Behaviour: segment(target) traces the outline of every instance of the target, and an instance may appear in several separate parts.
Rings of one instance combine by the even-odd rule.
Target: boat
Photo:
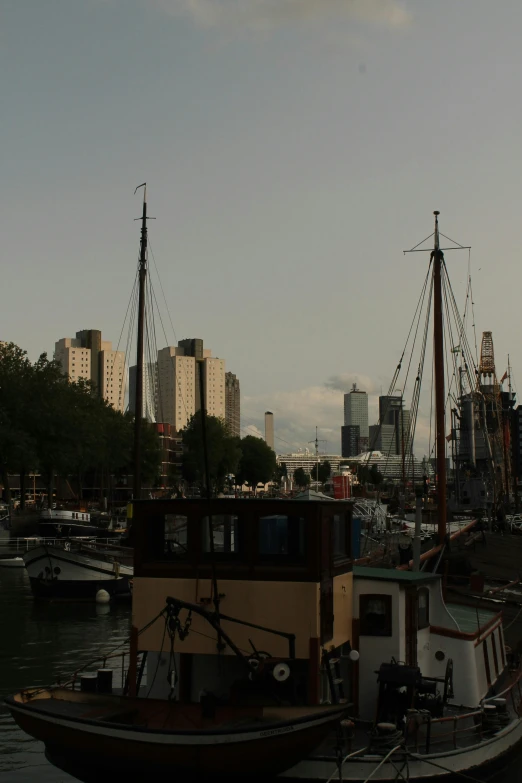
[[[0,568],[24,568],[25,564],[23,558],[18,556],[8,556],[6,557],[0,557]]]
[[[68,508],[41,509],[38,525],[39,532],[42,537],[49,538],[95,537],[112,537],[117,534],[111,527],[108,518],[103,525],[99,518],[96,522],[88,510],[79,508],[74,509]]]
[[[206,498],[141,500],[138,439],[132,514],[134,553],[133,605],[127,678],[123,692],[113,692],[103,667],[70,679],[69,684],[25,689],[5,700],[15,720],[26,732],[44,742],[49,760],[81,780],[97,780],[101,774],[159,777],[177,772],[184,779],[266,779],[275,775],[289,781],[351,781],[451,781],[454,775],[486,780],[507,765],[522,743],[522,673],[519,657],[506,647],[501,612],[446,602],[441,575],[420,569],[420,551],[397,568],[359,566],[352,501],[321,498],[300,500],[212,498],[206,458]],[[438,545],[421,557],[436,566],[448,536],[445,478],[445,406],[441,282],[442,255],[436,214],[432,256],[435,345]],[[146,271],[146,195],[143,208],[139,290]],[[473,536],[472,522],[450,535]],[[204,399],[204,375],[200,371],[200,399]],[[202,410],[204,448],[205,414]]]
[[[227,777],[244,778],[245,770],[250,770],[249,779],[267,780],[302,758],[305,748],[318,744],[331,730],[345,710],[329,705],[314,708],[297,706],[217,707],[209,714],[202,705],[178,705],[174,708],[163,700],[130,698],[93,694],[86,701],[84,694],[63,690],[38,690],[33,694],[29,691],[8,699],[6,703],[22,729],[44,741],[50,758],[62,759],[60,766],[67,770],[74,753],[74,769],[78,770],[79,764],[87,771],[92,768],[92,757],[102,758],[106,772],[132,774],[131,780],[175,770],[185,780],[187,775],[201,779],[220,778],[219,771],[227,771]],[[66,738],[68,763],[62,752]],[[103,746],[111,748],[110,756],[103,753]]]
[[[130,581],[133,575],[132,551],[109,543],[100,544],[95,541],[70,540],[52,543],[41,542],[24,553],[22,557],[29,576],[32,592],[37,599],[95,600],[100,590],[106,591],[112,597],[130,596]]]

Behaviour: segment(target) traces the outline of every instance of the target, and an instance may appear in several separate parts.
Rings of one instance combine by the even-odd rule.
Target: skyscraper
[[[230,433],[235,436],[240,437],[240,384],[236,375],[230,372],[225,372],[225,420]]]
[[[213,357],[210,350],[203,348],[203,341],[199,339],[180,340],[177,347],[169,346],[158,351],[158,414],[162,421],[169,423],[179,430],[184,428],[194,413],[200,409],[200,385],[198,360],[203,360],[203,374],[205,394],[205,407],[208,415],[225,419],[225,360]]]
[[[360,426],[360,436],[367,439],[369,435],[368,418],[368,396],[366,392],[358,389],[354,383],[352,389],[349,393],[344,395],[344,422],[345,426]]]
[[[379,397],[379,422],[381,426],[381,431],[380,435],[381,447],[378,449],[374,446],[376,450],[380,450],[384,453],[395,454],[410,453],[412,450],[412,445],[409,441],[409,437],[411,414],[409,410],[403,407],[403,398],[400,396],[388,396],[384,395]]]
[[[67,374],[72,381],[76,381],[81,378],[89,380],[93,383],[98,395],[108,401],[116,410],[123,411],[124,405],[125,357],[124,352],[112,350],[112,343],[108,341],[103,341],[101,331],[97,330],[83,330],[76,333],[76,338],[62,338],[55,343],[54,357],[61,365],[63,372]]]
[[[366,392],[358,389],[354,383],[352,389],[349,393],[344,395],[344,427],[342,427],[342,453],[344,457],[348,457],[355,456],[368,448],[369,429],[368,422],[368,396]]]
[[[142,417],[152,423],[162,421],[161,414],[161,407],[158,400],[158,367],[157,362],[144,363],[143,392],[143,400]],[[137,366],[135,365],[129,368],[129,411],[135,415],[136,395],[136,384]]]

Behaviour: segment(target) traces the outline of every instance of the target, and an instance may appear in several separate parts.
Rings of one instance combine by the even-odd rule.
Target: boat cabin
[[[356,689],[353,697],[358,705],[360,718],[375,720],[376,707],[391,679],[403,678],[402,688],[407,689],[409,679],[416,684],[416,692],[432,697],[431,704],[438,691],[442,699],[451,697],[451,703],[475,708],[493,687],[506,666],[506,658],[501,614],[472,606],[446,604],[443,597],[441,577],[437,574],[355,566],[354,573],[353,642],[360,654]]]
[[[350,502],[334,501],[259,500],[224,498],[210,501],[197,499],[138,501],[133,506],[133,529],[135,552],[133,591],[133,627],[141,629],[163,610],[168,596],[214,611],[213,579],[217,583],[221,626],[247,658],[289,661],[297,703],[317,704],[327,700],[328,682],[321,681],[320,670],[325,651],[350,652],[352,637],[353,576],[352,571],[352,511]],[[178,616],[183,630],[190,616],[186,637],[175,641],[174,658],[179,684],[174,697],[197,702],[203,689],[220,696],[244,673],[241,661],[204,618],[183,608]],[[139,650],[148,652],[147,669],[149,684],[156,668],[166,665],[172,651],[161,619],[139,636]],[[168,696],[171,686],[162,675],[153,684],[153,696]],[[209,510],[212,515],[213,554],[210,542]]]

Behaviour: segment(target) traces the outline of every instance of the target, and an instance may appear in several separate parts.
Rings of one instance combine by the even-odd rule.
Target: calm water
[[[130,625],[130,606],[122,604],[110,607],[87,604],[49,603],[34,603],[25,569],[5,569],[0,570],[0,783],[72,783],[73,778],[52,766],[45,758],[43,745],[20,731],[1,702],[3,696],[29,685],[43,685],[56,682],[60,677],[64,678],[89,660],[121,643],[127,638]],[[522,779],[522,756],[509,773],[501,778],[504,783],[520,783]],[[464,781],[463,777],[455,779],[455,783]]]
[[[1,702],[4,696],[25,686],[49,684],[66,677],[86,662],[111,649],[127,638],[130,625],[130,605],[100,606],[89,604],[34,602],[25,569],[0,569],[0,783],[71,783],[74,779],[51,765],[45,758],[43,745],[20,731]]]

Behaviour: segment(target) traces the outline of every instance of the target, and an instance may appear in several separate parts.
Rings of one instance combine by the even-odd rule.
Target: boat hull
[[[18,725],[28,734],[45,743],[47,756],[53,764],[84,781],[99,781],[100,771],[111,770],[130,779],[159,779],[159,775],[176,773],[182,780],[221,779],[243,778],[265,780],[291,767],[313,747],[318,746],[338,722],[343,713],[339,712],[304,722],[300,719],[288,724],[242,729],[217,732],[197,732],[189,731],[173,733],[160,730],[149,730],[104,722],[68,719],[40,712],[33,706],[21,705],[8,698],[6,703]]]
[[[23,557],[30,580],[31,588],[35,597],[44,599],[77,600],[94,600],[99,590],[106,590],[110,596],[128,595],[130,591],[129,580],[132,576],[132,568],[74,551],[69,551],[55,546],[41,545],[25,553]]]

